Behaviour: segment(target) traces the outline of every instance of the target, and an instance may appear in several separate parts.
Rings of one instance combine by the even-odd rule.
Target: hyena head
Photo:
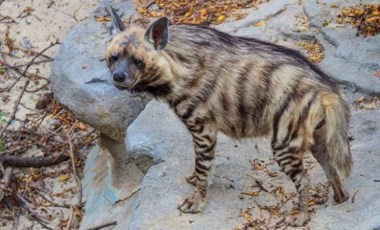
[[[119,89],[127,89],[131,91],[152,91],[160,87],[161,93],[165,93],[170,83],[170,74],[168,70],[165,59],[161,54],[168,42],[168,19],[164,17],[154,22],[147,30],[134,26],[127,28],[124,25],[120,26],[121,20],[116,23],[114,21],[114,26],[118,28],[119,34],[114,37],[106,51],[106,59],[107,65],[111,72],[114,85]]]

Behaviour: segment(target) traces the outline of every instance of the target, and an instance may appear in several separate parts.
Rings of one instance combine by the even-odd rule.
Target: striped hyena
[[[303,226],[308,220],[309,180],[301,160],[307,151],[311,151],[321,165],[334,190],[334,199],[339,203],[348,199],[348,194],[342,184],[341,179],[349,175],[352,163],[347,134],[349,119],[349,109],[333,80],[296,51],[283,47],[251,38],[233,36],[205,26],[183,24],[168,26],[168,19],[163,17],[151,24],[147,30],[133,26],[126,28],[118,17],[113,11],[113,18],[116,26],[121,32],[113,39],[106,52],[106,62],[112,74],[113,82],[117,88],[135,91],[145,91],[166,102],[174,111],[187,127],[193,138],[195,153],[195,171],[185,179],[195,187],[195,191],[177,207],[183,212],[192,213],[201,212],[205,205],[205,198],[208,186],[208,178],[214,159],[218,131],[237,139],[265,136],[270,138],[274,156],[282,170],[287,174],[294,183],[299,195],[299,211],[297,215],[287,219],[287,223],[294,226]]]

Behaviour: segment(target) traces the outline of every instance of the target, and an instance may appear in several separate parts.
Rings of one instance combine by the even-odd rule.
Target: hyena
[[[111,10],[115,25],[121,32],[113,38],[106,52],[106,62],[111,72],[114,85],[118,88],[137,92],[145,91],[166,102],[174,111],[186,126],[192,135],[195,152],[195,171],[185,179],[196,188],[194,192],[180,203],[179,210],[186,213],[195,213],[203,210],[208,186],[208,178],[214,161],[217,133],[221,132],[235,139],[269,136],[274,156],[280,167],[294,183],[299,195],[299,214],[287,218],[287,223],[293,226],[301,226],[308,222],[309,180],[303,164],[303,156],[310,150],[321,165],[333,189],[336,202],[340,203],[348,199],[348,194],[342,184],[342,179],[350,174],[352,163],[348,140],[349,109],[333,80],[295,50],[251,38],[233,36],[205,26],[185,24],[169,25],[168,19],[164,17],[155,21],[146,30],[137,26],[126,28],[112,9]]]

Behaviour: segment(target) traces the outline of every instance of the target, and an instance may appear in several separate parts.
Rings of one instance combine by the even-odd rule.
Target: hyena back
[[[181,211],[192,213],[199,212],[205,207],[205,198],[208,186],[208,178],[214,159],[218,131],[222,132],[231,137],[238,139],[265,136],[270,138],[274,156],[282,170],[287,174],[294,183],[299,194],[299,213],[286,221],[292,226],[303,226],[309,219],[307,211],[309,195],[309,181],[302,162],[303,157],[307,151],[311,151],[323,168],[333,188],[335,200],[340,203],[348,199],[348,195],[340,180],[349,174],[352,163],[347,134],[349,118],[349,110],[333,80],[308,61],[296,51],[254,39],[234,36],[203,26],[181,24],[169,26],[167,18],[160,18],[146,30],[138,27],[129,27],[113,39],[106,52],[106,61],[112,73],[114,84],[120,89],[149,92],[169,105],[188,128],[193,138],[195,153],[195,170],[186,180],[195,186],[195,191],[178,206]]]

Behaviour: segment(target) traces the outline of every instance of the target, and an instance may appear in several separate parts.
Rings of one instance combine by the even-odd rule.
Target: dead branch
[[[112,221],[114,222],[111,222],[97,226],[92,228],[88,228],[87,230],[97,230],[111,226],[117,225],[117,221]]]
[[[74,207],[72,206],[70,206],[70,211],[68,223],[66,227],[67,227],[67,230],[70,230],[71,228],[72,223],[74,216]]]
[[[73,170],[74,176],[76,180],[78,187],[79,192],[78,201],[78,202],[79,207],[82,203],[82,186],[80,178],[79,178],[75,164],[74,155],[74,150],[71,138],[71,134],[74,128],[77,123],[77,120],[73,125],[69,131],[69,132],[67,135],[68,140],[70,149],[69,153]]]
[[[4,190],[9,188],[9,186],[13,173],[13,168],[9,167],[4,171],[4,175],[3,178],[0,182],[0,201],[2,200],[5,195],[5,194]]]
[[[253,176],[252,176],[248,174],[247,175],[247,176],[253,179],[253,181],[254,179],[256,183],[259,188],[264,191],[269,193],[269,191],[263,186],[263,182],[259,180]]]
[[[57,154],[52,154],[52,155],[40,158],[38,157],[23,157],[8,155],[0,155],[0,162],[4,164],[4,165],[16,167],[34,167],[38,168],[41,167],[45,167],[55,165],[68,160],[70,157],[65,154],[59,153]]]
[[[55,41],[57,42],[52,43],[47,47],[45,48],[34,56],[30,62],[28,63],[26,67],[22,73],[10,86],[6,88],[0,89],[0,92],[5,92],[5,91],[9,92],[17,83],[19,81],[24,77],[26,76],[26,73],[27,71],[36,59],[49,49],[54,46],[60,44],[60,42],[59,41]]]
[[[11,65],[0,66],[1,69],[14,69],[27,66],[29,65],[33,65],[49,62],[51,62],[55,59],[46,59],[48,60],[35,61],[30,63],[26,63],[18,65],[10,66]]]
[[[17,100],[13,111],[11,116],[8,121],[6,125],[0,133],[0,137],[2,136],[5,131],[9,126],[14,119],[15,119],[15,115],[16,115],[19,104],[24,94],[26,89],[30,82],[28,79],[25,83],[25,84]]]

